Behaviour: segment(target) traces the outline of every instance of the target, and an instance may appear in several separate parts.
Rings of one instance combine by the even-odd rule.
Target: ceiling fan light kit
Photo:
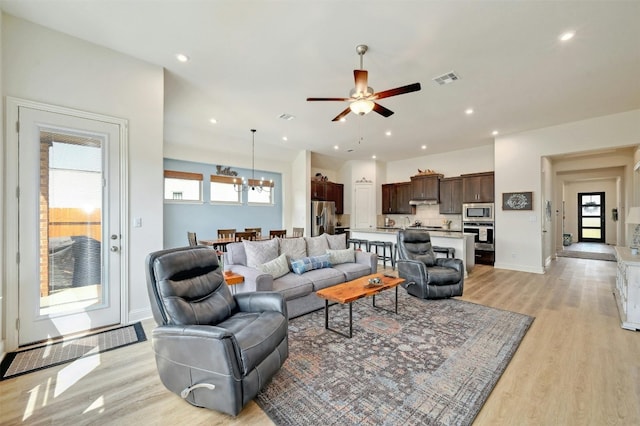
[[[351,102],[349,106],[334,118],[332,121],[339,121],[351,112],[360,115],[365,115],[372,111],[376,112],[384,117],[388,117],[394,114],[394,112],[375,102],[376,100],[421,90],[420,82],[376,93],[372,88],[368,86],[368,71],[363,69],[363,56],[368,50],[368,45],[357,45],[356,51],[360,57],[360,70],[354,70],[354,77],[355,87],[351,89],[349,98],[307,98],[307,101],[344,101]]]

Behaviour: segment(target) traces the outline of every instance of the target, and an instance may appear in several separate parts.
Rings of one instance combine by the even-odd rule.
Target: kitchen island
[[[465,277],[469,274],[475,265],[475,255],[474,234],[459,231],[437,230],[428,230],[431,238],[432,245],[443,247],[450,247],[455,249],[455,258],[459,258],[463,261],[465,268]],[[361,239],[371,241],[387,241],[396,244],[398,232],[401,228],[352,228],[350,231],[350,238]],[[413,229],[422,230],[418,228],[411,228],[410,226],[409,230]]]

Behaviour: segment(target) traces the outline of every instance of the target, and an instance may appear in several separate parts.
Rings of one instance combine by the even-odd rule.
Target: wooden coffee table
[[[395,312],[397,315],[398,299],[398,286],[405,281],[405,279],[386,276],[382,274],[372,274],[348,282],[316,291],[316,295],[325,299],[325,329],[329,330],[346,337],[352,338],[352,302],[365,297],[372,296],[373,300],[373,307],[376,307],[375,303],[375,295],[387,289],[395,288]],[[329,301],[336,302],[342,304],[349,303],[349,335],[329,327]],[[370,278],[376,278],[380,278],[382,283],[374,287],[366,287]],[[378,307],[380,309],[385,309]]]

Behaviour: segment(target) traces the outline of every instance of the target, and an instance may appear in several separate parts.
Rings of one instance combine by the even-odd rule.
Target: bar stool
[[[362,249],[362,245],[364,245],[366,250],[368,251],[369,247],[368,242],[368,240],[364,239],[349,238],[348,240],[347,238],[347,246],[350,247],[350,244],[353,244],[354,249]]]
[[[455,248],[450,247],[446,247],[434,246],[432,248],[435,253],[442,253],[446,255],[446,258],[455,258]]]
[[[383,260],[383,267],[386,268],[386,261],[389,260],[391,264],[393,269],[395,270],[395,261],[394,257],[393,246],[394,246],[392,242],[384,241],[369,241],[369,251],[371,252],[372,247],[376,247],[374,252]],[[383,251],[381,257],[378,251],[379,246]],[[387,248],[389,249],[389,253],[387,255]]]

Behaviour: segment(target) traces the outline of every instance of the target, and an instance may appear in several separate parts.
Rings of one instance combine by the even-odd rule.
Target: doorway
[[[578,192],[578,242],[605,243],[605,192]]]
[[[121,257],[122,245],[121,218],[125,217],[122,150],[124,146],[126,121],[52,106],[7,99],[7,121],[15,117],[17,122],[16,148],[9,150],[7,157],[16,164],[7,170],[18,187],[16,209],[8,213],[7,223],[16,225],[8,244],[17,250],[17,267],[10,278],[18,283],[16,293],[7,293],[7,299],[15,301],[15,310],[8,309],[7,317],[16,316],[16,335],[11,340],[21,346],[70,334],[121,323],[125,320],[122,300],[125,271]]]

